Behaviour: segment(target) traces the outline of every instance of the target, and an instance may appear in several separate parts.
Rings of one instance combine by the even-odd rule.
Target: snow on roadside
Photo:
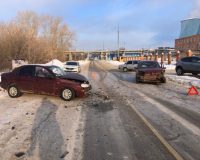
[[[172,64],[168,65],[167,62],[165,62],[164,67],[166,67],[166,70],[175,70],[176,65],[175,64],[173,60]],[[113,65],[118,66],[125,63],[126,62],[112,61],[106,61]]]
[[[80,60],[79,63],[80,65],[84,65],[90,62],[91,61],[85,60]]]
[[[195,87],[200,89],[200,79],[194,77],[188,76],[184,76],[170,75],[166,75],[166,76],[169,80],[180,84],[185,85],[189,87],[193,86],[191,85],[195,86]]]
[[[166,70],[175,70],[176,65],[172,64],[164,64],[164,67],[166,67]]]
[[[125,63],[125,62],[114,61],[110,60],[112,61],[106,61],[113,65],[117,66]]]
[[[61,68],[64,68],[64,64],[60,61],[56,59],[53,59],[53,60],[45,64],[48,65],[53,65],[57,66]]]

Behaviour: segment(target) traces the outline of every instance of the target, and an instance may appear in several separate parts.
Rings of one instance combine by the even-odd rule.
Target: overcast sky
[[[167,46],[174,47],[174,39],[178,38],[180,33],[180,21],[189,18],[200,18],[200,0],[0,0],[0,20],[5,22],[15,16],[18,11],[32,10],[41,14],[48,14],[54,16],[60,16],[70,27],[75,33],[74,49],[79,50],[90,50],[109,49],[107,50],[117,49],[117,27],[119,23],[120,35],[120,47],[124,47],[127,49],[131,49],[152,48],[162,46]]]

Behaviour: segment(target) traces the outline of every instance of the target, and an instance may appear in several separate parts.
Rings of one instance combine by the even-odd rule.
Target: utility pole
[[[119,57],[119,25],[118,23],[118,27],[117,34],[118,35],[117,37],[118,39],[116,40],[118,40],[117,44],[118,42],[118,59]]]

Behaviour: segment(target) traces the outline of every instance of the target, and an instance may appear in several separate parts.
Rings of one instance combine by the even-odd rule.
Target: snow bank
[[[48,65],[53,65],[57,66],[61,68],[64,68],[64,64],[60,61],[56,59],[53,59],[53,60],[45,64]]]
[[[79,63],[80,65],[84,65],[90,62],[87,60],[80,60]]]
[[[170,75],[166,75],[167,78],[171,81],[181,84],[191,87],[190,86],[194,85],[192,86],[194,86],[198,88],[200,88],[200,79],[194,77],[188,76],[184,76]]]
[[[113,65],[117,66],[125,63],[125,62],[114,61],[110,60],[112,61],[106,61]]]
[[[174,64],[176,64],[173,60],[172,64],[168,65],[167,62],[165,62],[164,67],[166,67],[166,70],[175,70],[176,65]],[[106,61],[113,65],[118,66],[125,63],[126,62],[112,61]]]
[[[176,65],[174,64],[164,64],[164,67],[166,67],[166,70],[175,70]]]
[[[1,82],[1,74],[4,72],[0,72],[0,84]]]

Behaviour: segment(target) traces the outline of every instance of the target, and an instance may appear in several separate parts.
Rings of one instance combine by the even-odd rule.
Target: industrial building
[[[175,40],[175,49],[180,51],[182,53],[186,53],[190,50],[195,54],[200,54],[200,20],[199,18],[195,18],[193,19],[189,19],[181,21],[181,31],[180,36],[179,38]]]

